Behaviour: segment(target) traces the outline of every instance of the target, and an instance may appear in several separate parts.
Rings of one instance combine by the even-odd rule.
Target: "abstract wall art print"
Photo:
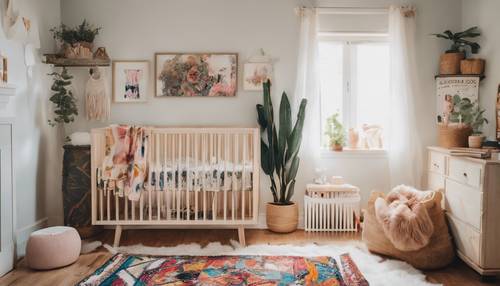
[[[243,89],[247,91],[263,91],[263,83],[269,79],[270,81],[271,79],[273,67],[271,63],[245,63],[244,68],[244,76]]]
[[[114,102],[119,103],[143,102],[147,101],[149,78],[149,61],[113,61],[113,98]]]
[[[235,97],[237,89],[237,81],[238,55],[235,53],[157,53],[155,56],[155,65],[156,97]]]

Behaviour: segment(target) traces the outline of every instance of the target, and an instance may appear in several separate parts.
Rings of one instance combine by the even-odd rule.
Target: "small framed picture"
[[[146,102],[149,90],[149,61],[113,61],[113,102],[118,103]]]
[[[271,63],[245,63],[244,68],[244,81],[243,86],[244,90],[249,91],[263,91],[263,83],[269,79],[271,80],[273,67]]]

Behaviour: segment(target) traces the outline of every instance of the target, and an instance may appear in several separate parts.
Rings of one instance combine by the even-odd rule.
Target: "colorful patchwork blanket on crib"
[[[130,200],[137,201],[140,197],[141,192],[144,188],[144,183],[146,182],[148,173],[147,161],[148,145],[148,136],[144,128],[140,127],[123,125],[111,125],[106,131],[106,141],[105,156],[101,170],[101,179],[108,183],[104,188],[112,189],[121,196],[126,195]]]

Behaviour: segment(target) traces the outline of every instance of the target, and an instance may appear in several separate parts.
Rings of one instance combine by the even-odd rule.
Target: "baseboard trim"
[[[34,224],[26,226],[17,230],[16,229],[15,236],[16,258],[17,259],[24,256],[25,252],[26,244],[28,240],[31,233],[37,230],[47,227],[48,225],[49,218],[45,217],[35,222]]]

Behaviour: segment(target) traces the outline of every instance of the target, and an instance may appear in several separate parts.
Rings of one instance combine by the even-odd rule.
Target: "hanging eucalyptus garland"
[[[55,118],[51,120],[48,120],[49,125],[53,127],[59,124],[66,124],[74,121],[76,116],[78,115],[78,111],[76,103],[76,99],[73,95],[72,91],[69,89],[69,85],[71,85],[71,79],[74,77],[70,75],[64,66],[61,73],[54,72],[48,75],[53,77],[54,81],[52,85],[51,89],[54,93],[49,99],[55,106],[54,115],[55,113]]]

